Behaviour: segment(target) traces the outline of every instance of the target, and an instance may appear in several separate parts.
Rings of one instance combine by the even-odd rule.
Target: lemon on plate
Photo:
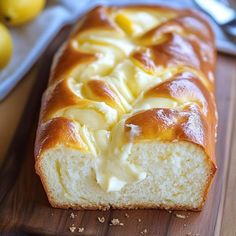
[[[45,4],[45,0],[0,0],[0,18],[6,23],[10,25],[14,25],[14,26],[23,24],[31,20],[37,16],[42,10]]]
[[[0,70],[4,68],[9,62],[12,56],[13,46],[12,39],[10,34],[8,30],[4,25],[0,23]]]

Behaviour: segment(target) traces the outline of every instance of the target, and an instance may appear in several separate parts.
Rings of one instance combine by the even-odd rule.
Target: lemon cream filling
[[[133,145],[132,142],[125,142],[124,131],[124,120],[122,120],[117,126],[113,128],[109,135],[107,131],[101,130],[97,131],[95,135],[96,143],[98,151],[98,156],[96,157],[94,170],[97,182],[103,190],[109,192],[116,191],[120,191],[125,185],[137,182],[142,180],[146,178],[146,174],[140,166],[130,163],[128,159]],[[139,132],[138,127],[131,127],[131,131],[134,130],[133,135],[137,135]]]

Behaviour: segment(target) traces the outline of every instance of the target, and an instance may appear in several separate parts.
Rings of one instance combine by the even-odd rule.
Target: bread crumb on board
[[[100,223],[104,223],[105,222],[105,218],[103,217],[97,217],[97,218]]]
[[[125,213],[125,217],[128,218],[129,218],[129,217],[128,213]]]
[[[70,218],[74,219],[76,215],[72,212],[70,215]]]
[[[80,233],[81,233],[85,230],[84,229],[83,227],[80,228],[79,226],[78,231]]]
[[[116,226],[116,225],[120,226],[124,226],[124,223],[120,222],[119,219],[114,219],[116,218],[112,219],[110,225],[112,225]]]
[[[138,222],[141,222],[142,221],[139,217],[138,220]]]
[[[186,215],[179,214],[175,214],[176,217],[182,219],[186,219]]]
[[[72,226],[69,227],[70,232],[74,233],[76,229],[76,227],[72,225]]]
[[[147,234],[148,230],[147,232],[147,229],[145,229],[139,233],[143,235]]]
[[[191,232],[189,232],[185,235],[188,236],[199,236],[200,234],[199,233],[195,234]]]
[[[76,231],[77,227],[73,224],[69,227],[70,232],[74,233]],[[81,233],[85,230],[84,229],[83,227],[78,227],[78,232]]]

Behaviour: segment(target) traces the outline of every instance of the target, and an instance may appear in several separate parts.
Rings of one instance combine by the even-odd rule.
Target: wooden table
[[[36,77],[38,67],[36,64],[31,70],[25,77],[17,86],[7,97],[6,99],[1,102],[0,103],[0,163],[2,162],[4,157],[5,157],[6,153],[14,134],[19,121],[23,111],[34,82]]]
[[[229,171],[225,171],[226,175],[223,182],[223,190],[221,196],[216,225],[215,226],[215,235],[230,236],[236,236],[236,121],[236,62],[235,58],[229,56],[221,55],[218,58],[218,63],[217,70],[218,76],[228,76],[224,78],[225,82],[225,86],[229,86],[228,83],[230,83],[231,91],[228,95],[227,99],[231,100],[229,111],[229,119],[221,122],[225,122],[225,129],[228,129],[225,142],[226,148],[226,154],[223,155],[229,156],[226,160],[224,167]],[[0,162],[4,159],[23,111],[27,101],[38,71],[40,66],[36,64],[22,81],[4,101],[0,103]],[[218,107],[223,109],[224,104],[221,101],[221,97],[218,97]],[[217,89],[219,95],[224,89],[224,83],[219,87]],[[218,141],[222,141],[220,137]],[[219,137],[222,135],[219,132]],[[222,153],[217,154],[222,155],[224,154]]]

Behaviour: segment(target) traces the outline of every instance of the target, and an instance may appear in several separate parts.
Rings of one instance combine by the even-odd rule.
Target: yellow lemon
[[[31,20],[39,14],[42,10],[45,4],[45,0],[0,0],[0,16],[3,21],[8,24],[13,25],[18,25],[23,24]]]
[[[9,62],[11,58],[13,49],[13,45],[12,40],[10,34],[8,30],[4,25],[0,23],[0,69],[1,69],[6,66]]]

